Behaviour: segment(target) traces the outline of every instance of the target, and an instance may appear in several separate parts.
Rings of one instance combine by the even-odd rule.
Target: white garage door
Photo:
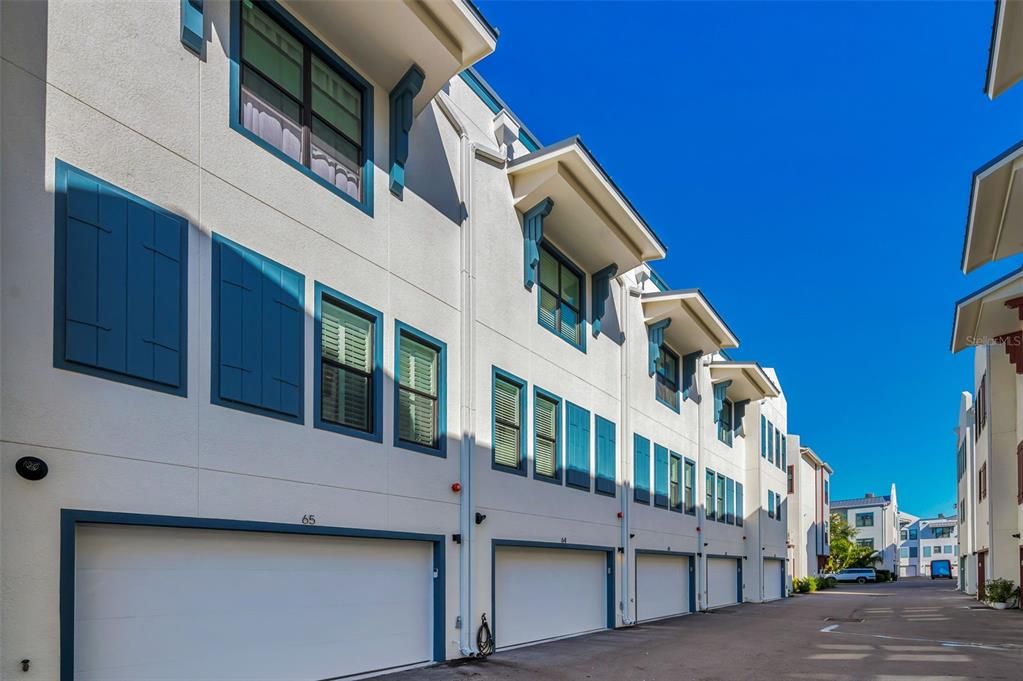
[[[737,603],[737,560],[733,558],[709,558],[707,562],[708,582],[708,607],[717,607],[725,605],[731,605]]]
[[[689,613],[689,558],[684,556],[649,554],[637,554],[636,563],[637,620],[643,621]]]
[[[78,525],[75,570],[74,679],[107,681],[264,680],[325,679],[432,660],[433,549],[429,542],[128,526]]]
[[[764,600],[771,600],[779,599],[783,597],[783,561],[779,560],[764,559]]]
[[[606,628],[607,618],[606,588],[608,580],[606,554],[598,551],[512,547],[498,547],[495,554],[495,608],[493,613],[495,643],[501,648],[597,630]]]

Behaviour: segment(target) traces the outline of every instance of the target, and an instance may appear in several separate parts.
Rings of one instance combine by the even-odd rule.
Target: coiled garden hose
[[[477,632],[477,648],[479,656],[486,657],[494,652],[494,643],[492,634],[489,626],[487,622],[486,614],[484,613],[481,619],[481,624]]]

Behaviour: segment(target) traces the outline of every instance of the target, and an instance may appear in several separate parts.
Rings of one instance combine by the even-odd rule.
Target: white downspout
[[[708,588],[709,580],[704,572],[709,569],[709,562],[706,557],[707,549],[705,545],[705,521],[708,510],[704,504],[703,513],[697,513],[698,531],[695,578],[697,583],[694,587],[698,595],[697,611],[708,608],[709,600]],[[707,496],[706,483],[706,460],[704,448],[704,402],[706,398],[701,379],[703,374],[703,368],[710,365],[710,356],[700,358],[694,380],[699,398],[697,402],[698,418],[697,438],[698,442],[698,455],[702,468],[697,468],[697,475],[703,482],[704,491],[703,498],[705,504]],[[698,481],[693,485],[697,491],[701,488]],[[701,569],[701,557],[703,565]]]
[[[631,526],[630,522],[631,494],[631,459],[629,455],[631,424],[631,372],[629,348],[630,318],[629,301],[631,297],[639,297],[642,292],[639,288],[629,286],[623,275],[616,278],[620,289],[620,313],[622,321],[622,344],[620,350],[621,378],[621,396],[620,468],[623,481],[621,499],[621,545],[623,549],[623,555],[621,575],[621,609],[623,626],[630,626],[636,623],[635,615],[632,611],[633,605],[631,582]]]
[[[467,130],[446,94],[441,91],[434,100],[459,137],[459,194],[462,204],[460,244],[460,290],[461,302],[460,337],[460,416],[459,481],[461,488],[459,500],[459,532],[462,540],[459,549],[459,649],[462,656],[472,657],[478,655],[473,634],[473,551],[475,536],[475,524],[473,516],[475,505],[472,480],[473,454],[476,442],[475,421],[475,381],[476,349],[474,329],[475,309],[474,222],[472,209],[472,169],[475,158],[479,156],[496,164],[503,164],[505,160],[500,152],[470,141]]]

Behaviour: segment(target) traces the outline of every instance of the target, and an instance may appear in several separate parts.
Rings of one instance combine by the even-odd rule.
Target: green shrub
[[[811,592],[815,592],[820,589],[818,578],[811,576],[807,578],[808,582],[809,590]]]
[[[996,603],[1007,602],[1019,595],[1019,589],[1012,580],[997,578],[986,582],[984,589],[984,599],[989,602]]]
[[[795,592],[803,594],[811,592],[809,578],[796,578],[793,582],[793,589]]]

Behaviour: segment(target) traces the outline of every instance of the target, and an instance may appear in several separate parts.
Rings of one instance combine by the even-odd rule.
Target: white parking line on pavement
[[[848,636],[853,636],[891,640],[912,641],[916,642],[937,644],[949,648],[966,648],[996,651],[1017,651],[1023,649],[1023,646],[1015,644],[991,644],[976,642],[969,642],[896,636],[879,634],[872,634],[844,631],[836,631],[839,625],[832,625],[819,630],[823,633],[835,633]]]

